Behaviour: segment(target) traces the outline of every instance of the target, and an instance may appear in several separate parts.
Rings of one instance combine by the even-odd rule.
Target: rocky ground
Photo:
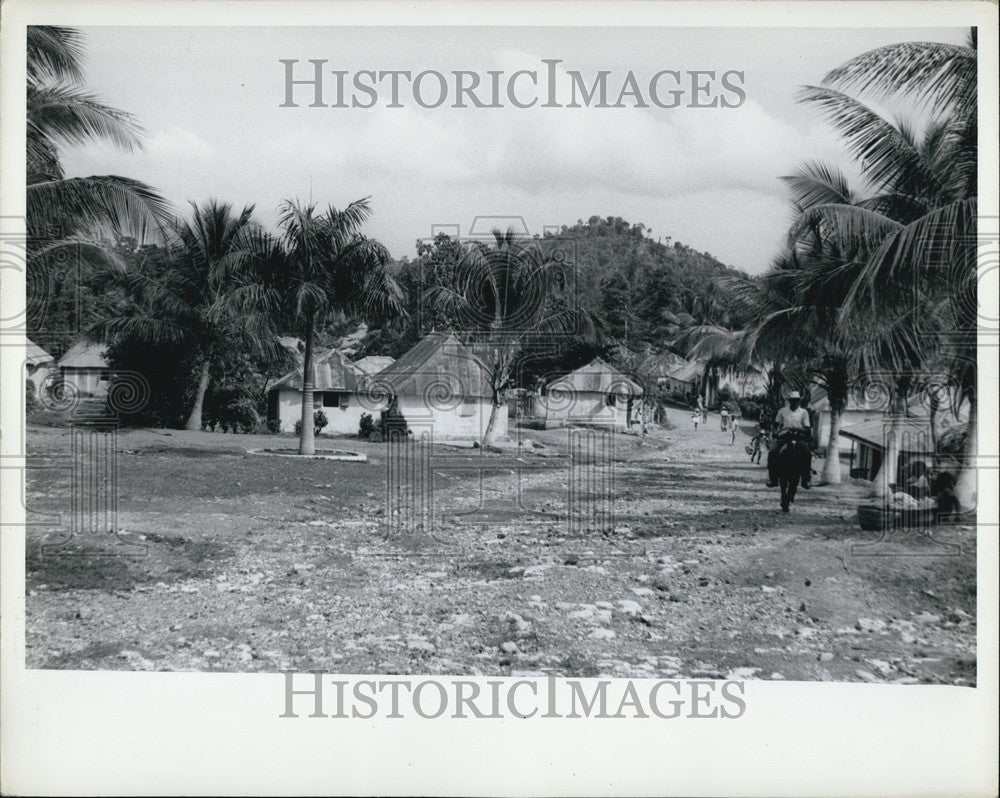
[[[967,525],[895,532],[885,537],[859,530],[854,511],[866,488],[854,482],[800,492],[790,516],[779,513],[777,492],[764,487],[764,472],[712,424],[695,432],[679,412],[674,429],[642,437],[618,436],[610,465],[594,447],[568,452],[568,431],[522,432],[539,444],[495,452],[438,446],[433,454],[433,522],[396,527],[386,521],[386,445],[336,439],[329,446],[366,452],[370,462],[356,463],[250,456],[246,449],[275,445],[275,438],[145,430],[117,433],[118,513],[113,522],[71,535],[52,526],[33,526],[28,538],[27,655],[29,668],[261,671],[292,668],[351,673],[529,674],[697,677],[976,684],[975,529]],[[71,439],[67,429],[30,428],[28,506],[46,524],[59,514],[69,530]],[[568,502],[581,511],[566,519]]]

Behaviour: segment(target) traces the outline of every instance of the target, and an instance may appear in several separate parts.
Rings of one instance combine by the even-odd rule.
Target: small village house
[[[57,362],[61,382],[82,397],[95,397],[107,394],[111,373],[106,354],[106,345],[85,339],[79,339]]]
[[[315,357],[313,361],[313,400],[315,410],[322,410],[329,424],[322,431],[326,434],[357,434],[362,413],[373,413],[373,409],[364,405],[358,398],[358,369],[339,351],[334,349]],[[268,388],[268,421],[277,421],[279,432],[294,432],[296,422],[301,421],[301,407],[303,384],[301,362],[298,368],[278,380]]]
[[[839,435],[851,442],[850,457],[850,475],[854,478],[874,480],[878,474],[883,462],[889,436],[892,432],[891,419],[881,417],[841,427]],[[906,464],[917,458],[932,458],[934,453],[928,417],[924,415],[898,419],[895,432],[898,436],[899,448],[899,458],[897,462],[897,473],[901,473]]]
[[[445,333],[431,333],[384,370],[363,379],[370,393],[394,396],[409,428],[416,434],[423,430],[430,430],[435,439],[481,439],[485,434],[492,409],[492,395],[488,367],[453,335]],[[508,406],[504,402],[497,410],[495,433],[497,437],[506,436],[508,429]]]
[[[640,365],[639,370],[644,382],[649,389],[658,388],[666,391],[675,401],[686,402],[690,396],[697,394],[702,383],[704,364],[694,361],[689,361],[671,352],[664,353],[646,358]]]
[[[537,411],[548,425],[566,424],[595,426],[625,430],[629,425],[629,413],[636,400],[643,395],[643,388],[602,359],[598,358],[590,363],[562,377],[557,378],[541,388],[536,405]]]
[[[815,443],[819,446],[826,446],[829,440],[831,413],[830,403],[826,391],[821,387],[813,386],[810,391],[808,408],[814,413],[813,422],[815,433]],[[868,401],[850,394],[841,418],[841,427],[852,426],[866,422],[878,421],[882,419],[885,413],[884,402],[874,400]]]
[[[36,396],[38,396],[45,380],[55,367],[55,359],[47,352],[28,338],[26,342],[25,359],[26,381],[31,385]]]

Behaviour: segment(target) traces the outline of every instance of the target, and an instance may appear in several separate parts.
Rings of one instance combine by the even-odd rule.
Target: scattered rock
[[[588,636],[589,639],[600,640],[612,640],[615,636],[615,632],[612,630],[604,628],[599,628],[592,630]]]
[[[863,681],[869,683],[876,683],[880,680],[873,674],[871,672],[860,669],[855,670],[855,675]]]
[[[635,616],[642,612],[642,608],[638,602],[630,600],[619,600],[618,603],[620,612],[628,616]]]
[[[835,659],[835,655],[830,652],[822,652],[819,656],[819,661],[826,663],[833,661]]]
[[[519,652],[519,649],[517,645],[514,641],[505,641],[500,644],[500,649],[503,653],[510,654],[515,654]]]
[[[855,629],[867,633],[884,632],[887,628],[886,622],[880,619],[859,618],[855,624]]]
[[[524,568],[522,574],[524,578],[540,577],[544,576],[545,571],[553,567],[552,564],[537,564],[539,565],[534,565]]]

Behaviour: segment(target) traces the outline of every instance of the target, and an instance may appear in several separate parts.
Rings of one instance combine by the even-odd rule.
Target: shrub
[[[25,405],[26,413],[31,413],[38,409],[40,404],[35,386],[31,381],[26,381],[25,386]]]
[[[328,420],[325,414],[321,409],[314,412],[314,431],[316,435],[321,434],[322,430],[329,424]],[[294,427],[294,431],[296,435],[301,435],[301,420],[297,420]]]
[[[381,434],[378,430],[371,432],[368,440],[373,443],[382,443],[383,439]]]
[[[203,425],[210,430],[237,433],[251,433],[261,428],[261,418],[257,411],[255,402],[242,388],[232,387],[222,387],[211,391],[206,397],[203,413]]]
[[[388,408],[380,413],[379,427],[379,431],[383,440],[387,440],[391,432],[401,435],[408,435],[409,431],[405,418],[399,409],[397,397],[393,397]]]
[[[268,432],[276,434],[280,432],[280,427],[281,423],[279,419],[269,419],[266,424]]]
[[[358,436],[364,440],[368,440],[375,429],[375,425],[372,414],[363,413],[360,419]]]
[[[766,399],[762,398],[742,398],[739,402],[741,414],[744,419],[752,421],[761,421],[762,415],[766,415]]]

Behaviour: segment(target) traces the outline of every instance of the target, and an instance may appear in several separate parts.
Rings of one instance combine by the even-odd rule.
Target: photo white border
[[[281,719],[284,679],[278,675],[45,671],[24,669],[24,530],[6,526],[0,536],[0,764],[4,794],[433,794],[936,795],[996,795],[998,590],[997,350],[980,347],[980,454],[991,466],[980,473],[977,688],[801,682],[748,682],[748,711],[740,720],[387,720]],[[24,29],[27,24],[284,26],[443,25],[851,27],[979,26],[980,215],[998,217],[997,5],[985,2],[620,2],[409,2],[192,2],[188,0],[7,0],[0,10],[2,60],[0,94],[0,218],[23,217],[25,173]],[[7,467],[23,452],[21,348],[0,345],[0,455]],[[0,505],[5,523],[24,523],[19,474],[0,470]],[[24,304],[24,281],[6,269],[0,276],[0,319],[10,319]],[[990,318],[998,318],[996,295],[980,298]]]

